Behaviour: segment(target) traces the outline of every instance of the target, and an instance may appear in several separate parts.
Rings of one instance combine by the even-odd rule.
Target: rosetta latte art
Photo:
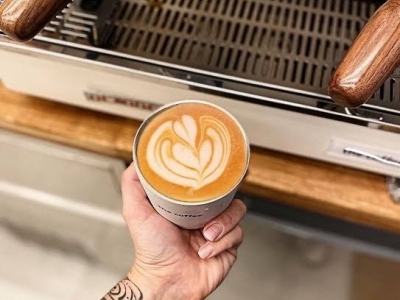
[[[229,132],[223,123],[213,117],[205,116],[200,117],[197,124],[195,119],[189,115],[183,115],[181,121],[166,121],[158,127],[151,137],[146,151],[147,159],[149,165],[153,171],[165,180],[178,185],[198,189],[217,180],[224,172],[227,166],[231,152],[231,142]]]

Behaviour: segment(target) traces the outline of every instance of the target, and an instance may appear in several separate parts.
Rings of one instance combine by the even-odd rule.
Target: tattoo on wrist
[[[140,289],[132,282],[128,279],[124,279],[114,286],[108,294],[101,299],[102,300],[143,300],[143,295]]]

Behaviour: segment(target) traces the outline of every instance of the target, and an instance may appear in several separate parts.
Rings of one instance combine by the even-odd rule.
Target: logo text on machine
[[[153,111],[159,108],[161,106],[160,105],[153,102],[136,100],[130,99],[125,97],[108,95],[97,93],[85,91],[84,94],[86,99],[90,101],[106,103],[113,104],[121,105],[134,108],[140,109],[142,110]]]

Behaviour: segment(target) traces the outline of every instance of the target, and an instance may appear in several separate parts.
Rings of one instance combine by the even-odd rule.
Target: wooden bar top
[[[248,173],[241,187],[241,191],[268,199],[319,213],[394,232],[400,233],[400,205],[396,205],[391,199],[387,191],[384,176],[374,174],[266,150],[252,149],[251,160]],[[0,128],[6,129],[84,149],[120,158],[131,162],[131,154],[133,137],[140,123],[133,120],[87,110],[20,94],[8,90],[0,85]]]

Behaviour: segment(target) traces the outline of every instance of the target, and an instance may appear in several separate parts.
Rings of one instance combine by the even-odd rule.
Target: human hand
[[[144,294],[142,299],[195,300],[203,299],[213,292],[225,278],[236,260],[237,250],[243,240],[243,231],[239,224],[246,212],[246,207],[242,201],[235,199],[225,212],[207,224],[203,230],[187,230],[180,228],[164,218],[156,212],[148,201],[132,164],[124,173],[122,177],[123,209],[123,215],[129,229],[135,248],[135,261],[132,269],[128,276],[129,280],[134,284],[137,294]]]

